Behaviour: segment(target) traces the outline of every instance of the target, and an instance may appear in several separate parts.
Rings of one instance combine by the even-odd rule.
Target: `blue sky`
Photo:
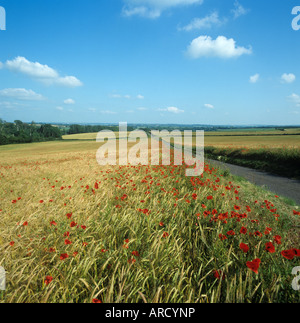
[[[292,20],[296,17],[291,10],[298,5],[297,1],[205,0],[24,0],[0,0],[0,5],[6,10],[6,31],[0,31],[0,118],[9,121],[18,119],[23,121],[83,123],[116,123],[122,121],[133,123],[228,124],[232,125],[265,124],[291,125],[300,124],[300,32],[292,29]]]

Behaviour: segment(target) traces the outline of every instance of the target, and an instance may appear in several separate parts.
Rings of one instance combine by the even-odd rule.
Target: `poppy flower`
[[[249,246],[246,244],[242,243],[240,244],[240,248],[244,253],[248,253],[249,249]]]
[[[246,266],[255,273],[258,274],[258,270],[260,266],[261,261],[260,259],[256,259],[251,262],[248,262],[247,261]]]
[[[281,236],[277,235],[274,237],[274,242],[279,245],[281,245],[282,244],[281,239],[282,239]]]
[[[132,254],[134,256],[139,257],[140,256],[138,251],[133,251]]]
[[[163,238],[166,238],[170,235],[166,232],[163,233]]]
[[[10,246],[14,246],[15,242],[13,241],[11,241],[10,244]]]
[[[98,299],[93,299],[92,302],[94,304],[99,304],[103,302]]]
[[[44,282],[47,287],[53,280],[53,277],[51,276],[46,276],[46,277]]]
[[[285,258],[289,260],[293,260],[295,256],[296,257],[299,257],[300,255],[300,250],[296,249],[291,249],[289,250],[285,250],[281,252],[281,255]]]
[[[207,200],[212,200],[213,198],[213,196],[209,196],[208,195]]]
[[[222,277],[222,280],[224,280],[226,276],[225,275],[225,274],[218,270],[215,270],[213,273],[213,274],[215,278],[220,280]]]
[[[227,235],[230,236],[235,236],[235,232],[232,230],[231,230],[227,232]]]
[[[270,242],[269,242],[267,243],[266,244],[266,251],[268,251],[270,253],[275,253],[275,249],[274,245]]]
[[[72,243],[70,240],[66,239],[65,241],[65,245],[71,245]]]
[[[77,226],[77,223],[73,222],[71,222],[70,227],[72,228]]]
[[[241,234],[246,234],[247,232],[247,228],[246,227],[242,227],[240,231]]]
[[[68,254],[61,254],[60,256],[60,260],[64,260],[68,258],[69,258]]]

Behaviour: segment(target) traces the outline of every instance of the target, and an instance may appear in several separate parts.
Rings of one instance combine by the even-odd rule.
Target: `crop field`
[[[293,289],[293,268],[299,264],[299,209],[287,205],[281,198],[234,177],[223,171],[206,164],[203,175],[196,178],[186,177],[184,166],[98,166],[95,155],[100,145],[92,141],[82,141],[78,140],[3,146],[0,150],[0,264],[6,271],[7,291],[0,291],[0,302],[52,303],[56,302],[83,303],[152,303],[273,302],[300,302],[300,293]]]

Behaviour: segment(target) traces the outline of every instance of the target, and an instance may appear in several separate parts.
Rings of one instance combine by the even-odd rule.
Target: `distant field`
[[[268,130],[257,129],[259,130],[243,131],[245,130],[236,131],[205,132],[205,146],[225,147],[236,148],[278,148],[283,147],[296,148],[300,148],[300,129],[289,129],[284,132],[273,129],[273,130],[266,129]],[[64,140],[96,140],[97,133],[88,133],[86,134],[80,134],[62,136]],[[116,137],[117,139],[120,133],[116,132]]]
[[[222,136],[214,137],[207,134],[205,136],[205,146],[225,147],[244,148],[278,148],[283,147],[288,148],[300,148],[300,135],[289,135],[281,136],[277,135],[267,136],[233,136],[226,137],[228,136]]]

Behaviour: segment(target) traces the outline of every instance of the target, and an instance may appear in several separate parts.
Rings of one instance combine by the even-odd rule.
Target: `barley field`
[[[292,288],[293,277],[292,269],[299,264],[299,209],[286,204],[284,200],[207,164],[203,175],[197,178],[186,177],[184,166],[99,166],[95,158],[99,143],[80,141],[0,146],[0,264],[6,271],[7,291],[0,291],[0,303],[52,303],[56,302],[81,303],[190,303],[299,302],[300,293]]]

